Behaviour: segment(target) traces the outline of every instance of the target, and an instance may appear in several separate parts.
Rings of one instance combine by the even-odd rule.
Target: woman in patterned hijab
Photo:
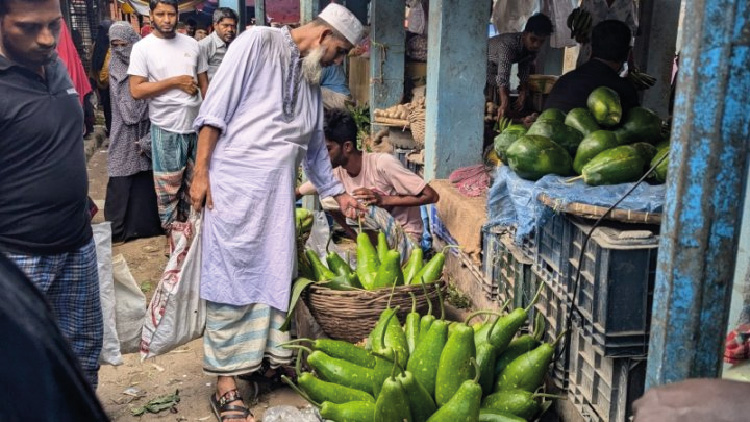
[[[108,157],[108,170],[109,178],[104,212],[106,220],[112,222],[112,238],[114,242],[154,236],[162,233],[158,214],[150,156],[150,123],[148,115],[148,103],[144,100],[136,100],[131,96],[129,88],[129,77],[127,73],[132,46],[141,39],[128,22],[116,22],[109,28],[110,49],[109,80],[112,109],[112,124]]]

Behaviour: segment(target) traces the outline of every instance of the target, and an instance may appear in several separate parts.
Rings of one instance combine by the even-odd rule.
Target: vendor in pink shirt
[[[326,143],[334,174],[342,183],[347,192],[366,205],[374,205],[386,209],[403,228],[406,233],[416,242],[424,230],[419,206],[437,202],[440,196],[420,177],[404,167],[398,159],[391,154],[362,152],[357,149],[357,126],[347,110],[335,109],[327,113],[324,128]],[[309,181],[302,184],[297,191],[298,196],[314,194],[316,189]],[[356,237],[356,234],[347,224],[341,224],[351,237]],[[345,221],[334,213],[334,217],[340,224]]]

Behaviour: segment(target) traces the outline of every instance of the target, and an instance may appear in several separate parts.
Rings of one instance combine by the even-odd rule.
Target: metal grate
[[[94,0],[68,0],[62,4],[65,9],[65,14],[70,28],[73,35],[73,39],[86,72],[90,72],[90,59],[96,34],[97,28],[100,22],[100,1]]]

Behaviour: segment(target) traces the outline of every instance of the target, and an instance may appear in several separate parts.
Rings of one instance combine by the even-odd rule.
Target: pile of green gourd
[[[356,289],[375,290],[410,284],[417,284],[419,279],[429,284],[439,280],[441,276],[446,257],[444,252],[436,253],[427,263],[423,265],[423,252],[419,247],[415,247],[405,265],[401,267],[401,254],[396,250],[389,248],[385,234],[381,230],[378,234],[377,250],[373,245],[367,233],[361,231],[357,237],[357,259],[356,270],[352,269],[344,258],[335,252],[329,250],[325,258],[327,267],[314,250],[308,249],[305,253],[304,259],[300,259],[299,271],[300,277],[319,282],[323,282],[325,286],[334,290],[349,290]]]
[[[555,396],[540,393],[546,373],[553,359],[555,344],[540,343],[545,325],[538,316],[532,334],[515,337],[528,320],[528,309],[518,308],[503,316],[490,312],[482,311],[471,314],[464,323],[446,321],[442,295],[440,295],[441,319],[433,317],[431,303],[426,316],[416,312],[416,299],[412,293],[412,308],[402,327],[395,317],[399,307],[386,307],[368,338],[366,347],[359,347],[346,342],[326,339],[315,340],[301,339],[290,343],[310,343],[309,347],[293,344],[284,345],[299,350],[297,365],[297,384],[283,377],[299,394],[318,407],[322,418],[339,422],[521,422],[534,419],[544,412],[551,402],[542,400]],[[480,314],[498,315],[496,319],[469,326],[469,320]],[[300,373],[301,351],[308,352],[307,363],[315,373]]]

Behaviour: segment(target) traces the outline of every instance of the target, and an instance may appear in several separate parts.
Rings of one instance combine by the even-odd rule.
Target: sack
[[[123,364],[120,348],[120,343],[117,332],[115,311],[116,305],[116,300],[114,284],[112,274],[111,245],[111,223],[106,222],[92,225],[93,234],[96,247],[97,263],[99,281],[100,299],[102,311],[103,327],[103,341],[98,363],[116,366]]]
[[[142,359],[166,353],[178,347],[202,336],[205,323],[206,312],[205,301],[200,298],[201,248],[201,228],[202,216],[192,211],[187,223],[172,223],[171,240],[175,246],[165,270],[148,307],[143,329],[140,349]]]
[[[144,294],[131,274],[123,255],[119,254],[112,258],[112,274],[114,281],[114,290],[116,301],[115,314],[116,318],[117,336],[120,340],[120,353],[134,353],[139,351],[143,326],[146,314],[147,301]]]

